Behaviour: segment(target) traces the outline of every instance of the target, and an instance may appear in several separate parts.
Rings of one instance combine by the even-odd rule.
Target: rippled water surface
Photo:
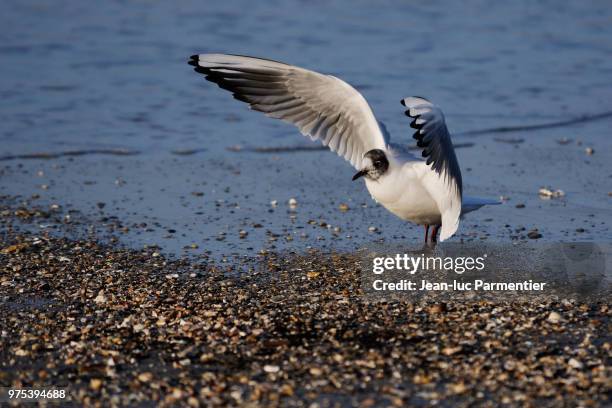
[[[399,100],[408,95],[423,95],[443,107],[451,132],[463,133],[454,142],[468,145],[457,150],[467,194],[510,199],[501,206],[484,209],[465,219],[455,240],[484,239],[510,242],[536,227],[544,240],[612,241],[612,139],[610,118],[571,126],[502,134],[470,135],[470,131],[489,127],[537,124],[612,111],[612,5],[606,2],[509,2],[493,6],[488,2],[348,2],[245,1],[201,2],[43,2],[6,0],[0,7],[0,195],[18,196],[40,206],[61,205],[64,211],[77,210],[95,228],[104,230],[109,219],[118,218],[124,228],[111,231],[126,245],[156,244],[170,252],[202,252],[246,254],[266,248],[355,248],[373,241],[418,243],[423,230],[397,219],[371,201],[362,182],[351,183],[352,167],[329,152],[256,153],[247,148],[303,145],[308,143],[290,126],[253,113],[192,71],[186,62],[191,53],[225,52],[273,58],[339,76],[360,89],[379,118],[386,123],[396,142],[411,143],[410,130]],[[92,154],[27,159],[26,154],[116,150],[135,153],[131,155]],[[543,186],[565,191],[564,199],[541,200],[536,192]],[[299,202],[294,211],[285,204],[292,197]],[[238,152],[227,149],[238,144],[246,149]],[[348,204],[349,211],[338,211],[339,204]]]

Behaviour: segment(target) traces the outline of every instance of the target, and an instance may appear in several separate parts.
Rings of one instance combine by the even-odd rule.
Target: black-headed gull
[[[448,239],[457,231],[461,215],[498,201],[462,196],[462,181],[460,169],[442,111],[422,97],[407,97],[400,102],[407,108],[406,114],[413,119],[410,126],[416,130],[414,137],[422,151],[422,159],[414,156],[405,148],[392,144],[384,126],[378,122],[364,97],[354,88],[338,78],[276,61],[245,56],[222,54],[201,54],[191,56],[189,64],[194,66],[196,71],[205,75],[206,79],[231,92],[235,98],[249,104],[250,108],[297,126],[302,134],[322,143],[347,160],[358,170],[352,180],[363,177],[367,188],[374,200],[401,219],[425,226],[425,241],[428,241],[429,227],[433,226],[431,241],[435,242],[440,228],[440,242]]]

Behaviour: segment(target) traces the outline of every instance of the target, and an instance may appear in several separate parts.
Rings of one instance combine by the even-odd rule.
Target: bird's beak
[[[355,180],[356,180],[361,177],[367,174],[367,172],[366,170],[362,170],[358,172],[352,177],[353,182]]]

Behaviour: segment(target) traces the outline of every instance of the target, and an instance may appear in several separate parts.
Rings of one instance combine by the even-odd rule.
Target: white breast
[[[441,223],[441,215],[435,202],[429,193],[423,188],[422,179],[424,171],[430,171],[423,162],[407,162],[403,163],[392,163],[387,173],[375,181],[366,179],[366,186],[373,199],[379,203],[392,213],[404,220],[419,224],[426,224],[435,225]]]

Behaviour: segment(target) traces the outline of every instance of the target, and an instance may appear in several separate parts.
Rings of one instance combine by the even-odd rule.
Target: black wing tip
[[[199,66],[195,65],[194,71],[197,72],[201,74],[208,75],[210,72],[210,70],[206,68]]]
[[[401,105],[406,106],[404,100],[405,99],[401,99],[400,101]]]
[[[196,67],[198,66],[199,56],[197,55],[192,55],[191,57],[190,55],[190,60],[188,62],[189,65],[196,66]]]
[[[412,118],[416,120],[420,115],[411,115],[410,113],[410,109],[408,109],[405,111],[405,115],[408,117]]]

